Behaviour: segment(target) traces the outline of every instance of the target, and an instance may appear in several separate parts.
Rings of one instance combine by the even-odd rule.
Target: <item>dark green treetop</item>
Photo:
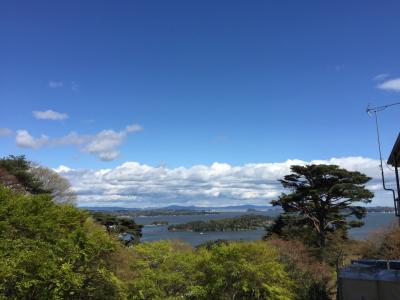
[[[285,189],[291,193],[284,193],[276,200],[272,201],[273,206],[281,206],[286,216],[287,217],[279,219],[279,225],[289,219],[309,230],[314,234],[316,243],[319,248],[325,248],[328,233],[333,233],[340,230],[346,236],[348,228],[363,226],[363,224],[360,220],[366,215],[366,208],[355,204],[369,203],[374,195],[374,194],[364,187],[371,178],[359,172],[346,170],[335,165],[308,165],[304,166],[294,165],[291,168],[292,174],[286,175],[280,181]],[[357,220],[348,221],[351,216]]]
[[[93,212],[92,215],[95,221],[105,227],[108,233],[112,234],[112,233],[120,235],[125,245],[129,246],[135,244],[139,243],[140,239],[142,235],[141,231],[143,226],[135,223],[135,222],[132,218],[120,217],[114,216],[106,213],[100,212]]]

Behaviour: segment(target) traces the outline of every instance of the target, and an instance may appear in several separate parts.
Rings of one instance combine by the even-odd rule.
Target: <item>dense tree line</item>
[[[264,242],[241,243],[231,242],[216,244],[208,248],[202,247],[195,249],[185,244],[166,241],[138,244],[131,247],[126,247],[116,239],[114,235],[108,233],[106,227],[95,222],[92,215],[71,205],[55,203],[49,194],[31,195],[15,192],[8,188],[0,187],[0,299],[150,299],[307,299],[297,297],[298,291],[304,287],[296,271],[300,265],[282,256],[274,245]],[[315,277],[315,282],[321,281]],[[325,285],[323,279],[320,284]]]
[[[168,230],[173,231],[190,231],[199,232],[222,231],[229,231],[252,230],[262,228],[272,223],[272,218],[268,216],[260,215],[255,215],[251,214],[249,215],[244,215],[231,218],[226,218],[214,220],[206,221],[194,221],[181,224],[171,225],[168,228]]]
[[[56,205],[49,194],[29,195],[14,192],[7,188],[0,187],[0,297],[4,299],[99,299],[114,298],[121,294],[116,278],[107,266],[107,257],[112,254],[118,245],[100,226],[93,223],[88,214],[69,205]]]
[[[93,213],[74,207],[66,196],[71,192],[69,185],[53,183],[53,172],[41,172],[38,177],[33,169],[38,167],[22,157],[8,157],[0,161],[0,299],[199,299],[265,299],[288,300],[329,300],[335,292],[335,255],[342,252],[349,258],[378,258],[391,259],[398,258],[400,251],[400,230],[396,227],[387,230],[366,241],[349,241],[346,230],[361,223],[348,221],[349,215],[361,220],[366,211],[361,207],[353,206],[354,202],[368,202],[372,195],[363,185],[370,179],[362,174],[341,169],[335,166],[320,166],[292,167],[292,174],[285,176],[282,182],[289,193],[282,194],[273,204],[282,206],[283,212],[268,229],[265,241],[247,242],[215,241],[195,248],[177,241],[163,241],[148,243],[139,243],[141,227],[128,218],[120,218],[101,213]],[[225,220],[220,223],[206,222],[208,227],[198,226],[195,230],[207,232],[207,228],[229,230],[240,230],[271,223],[270,219],[263,216],[251,215]],[[133,238],[120,242],[120,234],[129,233]]]

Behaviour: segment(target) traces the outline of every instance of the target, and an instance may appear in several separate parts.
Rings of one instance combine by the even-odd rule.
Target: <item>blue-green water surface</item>
[[[229,218],[245,214],[250,214],[247,212],[224,212],[219,214],[199,215],[161,216],[155,216],[147,217],[143,216],[133,218],[138,223],[144,225],[142,232],[143,233],[142,242],[169,239],[176,239],[184,241],[194,246],[201,244],[207,241],[220,239],[233,240],[260,240],[264,234],[264,229],[251,230],[247,231],[227,232],[206,232],[202,233],[196,232],[172,232],[168,231],[167,226],[157,226],[149,225],[154,221],[163,220],[168,221],[170,225],[175,224],[179,224],[194,221],[201,220],[205,221],[213,219]],[[364,220],[365,224],[363,227],[350,230],[350,237],[357,239],[363,239],[373,232],[396,221],[393,213],[369,213]],[[279,212],[274,210],[255,213],[271,216],[276,216]]]

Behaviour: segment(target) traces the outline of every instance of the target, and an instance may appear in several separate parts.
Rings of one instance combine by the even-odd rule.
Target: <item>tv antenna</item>
[[[396,217],[400,217],[400,206],[399,200],[400,195],[400,191],[398,179],[397,169],[397,165],[395,166],[397,186],[398,187],[397,198],[395,190],[387,187],[386,185],[384,172],[383,167],[383,163],[381,147],[381,143],[379,126],[378,113],[388,108],[396,105],[400,105],[400,102],[394,103],[382,106],[372,107],[368,104],[366,111],[370,117],[371,116],[374,115],[375,119],[376,130],[378,147],[380,163],[381,176],[382,180],[383,188],[386,191],[391,191],[394,203]],[[386,162],[385,161],[385,165],[390,169]],[[400,224],[400,218],[399,219]]]

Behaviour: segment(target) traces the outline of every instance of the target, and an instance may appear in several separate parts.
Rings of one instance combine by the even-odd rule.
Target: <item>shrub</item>
[[[301,241],[295,240],[286,241],[281,239],[272,239],[267,242],[277,248],[279,257],[279,261],[283,264],[290,277],[295,283],[295,299],[302,300],[317,300],[331,299],[330,294],[334,293],[335,288],[334,283],[333,273],[327,264],[311,256],[309,250]]]
[[[39,195],[31,196],[15,193],[8,189],[0,186],[0,298],[15,299],[117,299],[124,298],[122,283],[106,266],[106,259],[115,248],[116,242],[110,238],[102,227],[93,223],[87,214],[72,206],[66,205],[55,205],[50,195]]]
[[[150,243],[144,243],[133,248],[136,260],[133,266],[137,273],[130,285],[130,298],[135,299],[264,299],[288,300],[293,298],[292,290],[294,285],[280,262],[274,248],[263,242],[240,243],[236,242],[217,244],[208,249],[204,247],[194,250],[189,246],[178,242],[161,241]]]
[[[362,258],[373,259],[384,259],[388,260],[393,259],[400,259],[400,229],[398,225],[394,223],[382,228],[373,233],[364,241],[358,243],[357,247],[352,250]]]

